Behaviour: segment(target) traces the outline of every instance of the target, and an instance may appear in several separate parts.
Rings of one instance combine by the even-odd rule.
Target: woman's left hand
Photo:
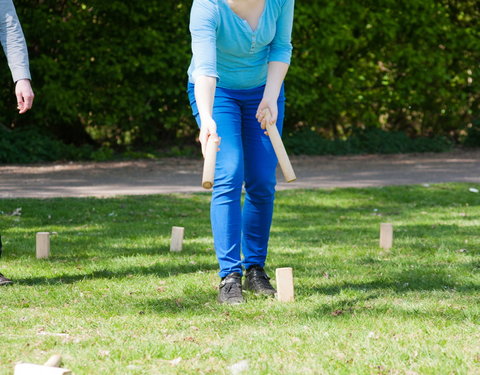
[[[270,124],[272,125],[276,123],[278,115],[278,109],[277,102],[272,100],[269,100],[264,97],[261,101],[259,105],[257,110],[256,117],[261,126],[262,129],[266,129],[266,125],[267,125],[265,117],[265,109],[269,110],[271,115],[270,118]]]
[[[15,92],[17,99],[17,108],[20,114],[27,112],[32,106],[34,98],[34,94],[29,79],[22,79],[18,81],[17,80],[15,88]]]

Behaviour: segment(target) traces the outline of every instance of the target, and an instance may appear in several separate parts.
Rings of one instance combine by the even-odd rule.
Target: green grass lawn
[[[14,365],[19,361],[42,363],[52,354],[62,353],[66,367],[76,374],[235,374],[231,366],[244,360],[250,374],[480,374],[480,194],[470,192],[468,184],[442,184],[438,185],[358,189],[284,191],[277,194],[267,271],[274,277],[275,268],[289,266],[294,268],[296,300],[293,304],[249,296],[247,303],[239,306],[224,306],[216,303],[218,277],[209,221],[209,194],[171,195],[101,199],[5,199],[0,202],[0,230],[4,243],[4,255],[0,263],[0,271],[17,282],[13,286],[0,288],[0,374],[12,374]],[[35,234],[38,230],[56,232],[51,238],[51,259],[35,260]],[[387,251],[378,248],[379,228],[381,222],[394,223],[394,248]],[[172,254],[169,249],[171,226],[185,226],[184,252]],[[17,208],[21,208],[21,216],[10,216]]]

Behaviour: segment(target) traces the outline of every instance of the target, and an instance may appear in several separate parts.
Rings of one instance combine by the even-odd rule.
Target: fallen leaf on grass
[[[176,366],[182,361],[182,357],[177,357],[179,358],[176,358],[167,362],[171,363],[170,364],[170,365],[175,366]]]
[[[70,335],[66,333],[62,333],[50,332],[44,331],[42,327],[37,333],[37,335],[53,336],[62,337],[70,337]]]
[[[247,360],[243,360],[241,361],[236,363],[228,367],[232,375],[237,375],[242,373],[248,370],[249,368],[249,361]]]
[[[10,216],[21,216],[22,214],[22,208],[20,207],[21,208],[17,208],[10,214],[8,215]]]

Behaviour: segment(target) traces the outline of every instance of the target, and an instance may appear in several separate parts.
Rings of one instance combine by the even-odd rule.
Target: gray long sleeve
[[[0,0],[0,43],[2,44],[14,82],[16,82],[21,79],[31,79],[29,68],[29,61],[27,48],[23,32],[12,0]]]

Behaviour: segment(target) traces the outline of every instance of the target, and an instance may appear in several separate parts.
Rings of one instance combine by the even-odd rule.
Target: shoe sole
[[[217,301],[219,304],[226,305],[237,305],[245,303],[245,300],[241,301],[236,301],[232,302],[226,301],[221,301],[217,299]]]

